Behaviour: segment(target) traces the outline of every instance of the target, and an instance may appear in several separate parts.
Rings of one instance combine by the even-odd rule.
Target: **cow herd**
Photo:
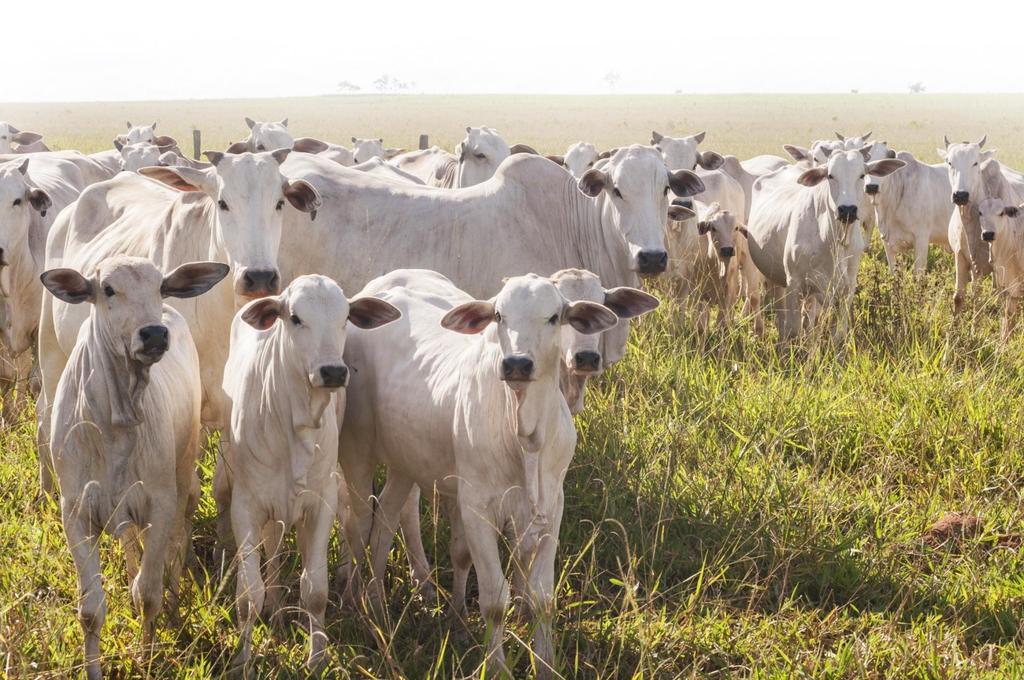
[[[492,127],[469,128],[453,154],[437,147],[411,152],[385,147],[383,138],[351,138],[352,147],[292,135],[287,122],[247,121],[249,136],[202,161],[184,158],[173,139],[131,122],[109,150],[90,155],[47,149],[40,136],[0,122],[0,314],[4,416],[12,419],[20,393],[35,393],[41,491],[59,496],[62,520],[79,579],[79,614],[89,678],[100,677],[100,635],[106,614],[98,540],[104,531],[120,539],[147,643],[165,601],[176,607],[181,569],[191,556],[191,520],[201,493],[196,470],[202,428],[222,431],[213,486],[221,544],[236,556],[239,641],[233,666],[242,673],[251,667],[253,626],[282,610],[281,546],[293,528],[302,565],[298,594],[309,621],[309,668],[318,670],[324,661],[329,542],[336,525],[343,541],[337,581],[347,603],[363,598],[380,614],[388,554],[398,529],[404,533],[414,582],[430,590],[435,579],[420,538],[419,494],[436,495],[451,526],[451,613],[464,621],[469,570],[477,575],[488,672],[506,672],[502,633],[507,609],[514,601],[532,621],[532,665],[540,678],[554,674],[555,563],[564,503],[562,484],[575,450],[574,414],[583,410],[586,382],[625,355],[630,320],[656,309],[659,300],[639,289],[643,279],[664,275],[698,332],[705,333],[713,311],[721,327],[732,325],[737,309],[763,334],[762,302],[771,301],[781,344],[823,329],[839,340],[847,333],[860,259],[877,226],[890,267],[911,250],[916,273],[924,272],[929,244],[950,249],[956,262],[954,309],[962,310],[967,283],[991,273],[1004,300],[1003,337],[1010,336],[1024,290],[1024,176],[997,162],[984,142],[944,143],[935,166],[862,135],[785,146],[794,162],[772,155],[744,160],[701,149],[705,134],[673,138],[654,132],[649,143],[604,150],[582,141],[550,157],[506,140]],[[388,480],[378,494],[373,479],[382,466]]]

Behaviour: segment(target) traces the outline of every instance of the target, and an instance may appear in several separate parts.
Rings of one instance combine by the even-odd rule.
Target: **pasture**
[[[954,325],[951,256],[933,248],[928,276],[914,281],[906,270],[890,276],[876,235],[861,265],[851,334],[841,349],[807,340],[781,357],[774,348],[774,327],[763,340],[754,339],[749,323],[699,340],[669,302],[635,326],[626,357],[591,388],[577,424],[580,444],[565,484],[566,505],[558,563],[558,648],[564,677],[639,678],[716,677],[1012,677],[1024,673],[1024,451],[1024,341],[1020,332],[1005,346],[999,345],[999,307],[987,280]],[[954,140],[987,137],[1002,163],[1024,169],[1024,95],[679,96],[642,97],[356,96],[271,100],[66,104],[0,104],[0,119],[43,134],[50,147],[101,151],[126,124],[155,121],[189,151],[193,125],[203,131],[204,148],[221,149],[246,135],[243,115],[264,121],[288,117],[294,133],[345,143],[352,137],[382,136],[388,145],[413,148],[420,132],[450,150],[468,125],[493,125],[508,139],[556,154],[578,139],[604,147],[648,141],[652,128],[666,135],[709,131],[702,148],[745,158],[832,135],[865,133],[935,164],[944,133]],[[0,434],[0,644],[8,677],[66,677],[81,660],[81,631],[75,616],[77,585],[55,502],[38,503],[33,409]],[[159,628],[157,653],[144,655],[121,561],[107,563],[105,576],[109,607],[104,642],[105,665],[126,677],[212,677],[225,671],[236,641],[233,574],[217,558],[211,494],[214,440],[202,461],[203,497],[195,524],[202,576],[185,580],[181,620]],[[458,636],[444,618],[444,602],[413,597],[400,548],[392,557],[389,622],[375,626],[368,615],[341,606],[334,590],[328,612],[330,677],[446,678],[469,675],[479,663],[483,626],[474,610],[467,638]],[[305,639],[298,612],[283,630],[256,629],[256,671],[260,677],[303,677]],[[424,520],[424,539],[443,592],[449,581],[446,527]],[[949,511],[979,519],[944,543],[926,531]],[[528,630],[514,622],[511,662],[526,675]]]

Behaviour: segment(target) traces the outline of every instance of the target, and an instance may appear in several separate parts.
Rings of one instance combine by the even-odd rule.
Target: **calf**
[[[383,138],[367,139],[352,137],[351,140],[353,144],[352,151],[352,164],[355,165],[377,158],[388,160],[402,153],[401,149],[383,147]]]
[[[1004,302],[1004,308],[1001,329],[1001,338],[1004,343],[1008,341],[1016,325],[1021,299],[1024,295],[1024,212],[1024,206],[1006,205],[1001,198],[986,198],[978,204],[982,240],[990,245],[991,261],[995,286]]]
[[[568,407],[559,390],[560,327],[569,323],[582,333],[596,333],[616,325],[614,312],[594,302],[568,302],[549,279],[531,275],[509,279],[495,298],[475,301],[454,286],[435,279],[424,293],[411,286],[395,288],[377,294],[401,309],[404,318],[373,336],[356,330],[350,336],[345,358],[354,371],[341,440],[341,461],[353,508],[346,522],[346,534],[357,556],[366,544],[373,466],[364,463],[376,455],[388,465],[388,480],[381,495],[370,541],[375,583],[380,583],[399,512],[413,487],[433,488],[456,505],[454,535],[463,535],[478,576],[481,609],[487,625],[487,671],[505,670],[502,641],[509,591],[499,550],[499,534],[510,533],[515,581],[529,605],[536,625],[533,646],[538,677],[551,677],[555,668],[553,635],[555,556],[563,506],[562,482],[574,451],[576,434]]]
[[[903,161],[888,159],[866,163],[863,153],[856,151],[843,151],[832,154],[826,165],[803,170],[794,180],[792,174],[798,169],[782,169],[755,182],[750,222],[746,231],[751,259],[770,284],[785,291],[776,297],[776,318],[782,342],[791,339],[801,331],[801,305],[809,328],[815,327],[820,309],[838,305],[839,315],[834,335],[839,340],[848,330],[849,307],[855,287],[860,258],[864,249],[863,232],[855,226],[863,211],[864,181],[867,175],[886,176],[903,167]]]
[[[199,487],[196,466],[199,444],[200,380],[198,358],[188,327],[181,315],[160,301],[167,297],[188,298],[202,294],[228,274],[228,266],[217,263],[189,263],[163,277],[150,260],[117,256],[101,263],[89,279],[72,269],[51,269],[40,276],[45,288],[68,304],[91,303],[91,309],[56,389],[51,422],[53,463],[60,484],[62,521],[80,582],[79,618],[84,633],[86,670],[90,680],[100,678],[100,636],[106,612],[98,547],[101,531],[124,538],[129,556],[137,553],[139,537],[144,545],[141,560],[131,582],[131,598],[143,617],[143,642],[150,645],[163,597],[166,566],[172,605],[176,601],[178,578],[189,543],[190,518],[198,502]]]
[[[295,279],[281,295],[254,300],[239,311],[232,323],[230,352],[225,370],[224,389],[232,403],[228,443],[216,465],[215,490],[224,536],[228,519],[238,549],[237,605],[241,633],[235,665],[244,668],[250,659],[253,624],[266,603],[270,614],[278,612],[281,596],[277,583],[283,533],[295,526],[303,565],[300,590],[303,608],[309,613],[310,638],[309,669],[319,668],[324,652],[324,616],[327,599],[327,550],[337,506],[338,413],[344,413],[344,391],[349,373],[343,358],[347,321],[360,328],[371,329],[398,318],[399,312],[385,301],[371,297],[348,301],[337,284],[322,275],[306,275]],[[261,578],[260,547],[267,556],[267,583]]]
[[[592,168],[599,158],[599,152],[593,144],[586,142],[577,142],[570,146],[567,150],[564,156],[548,156],[551,160],[564,166],[570,173],[574,177],[578,179],[588,170]]]

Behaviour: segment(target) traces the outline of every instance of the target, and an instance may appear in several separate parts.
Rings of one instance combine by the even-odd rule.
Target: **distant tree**
[[[909,85],[909,89],[910,93],[915,94],[923,93],[926,88],[922,82],[919,81]]]
[[[346,93],[356,92],[361,90],[360,86],[347,80],[342,80],[337,85],[339,91]]]
[[[859,94],[859,90],[857,89],[851,89],[851,94]]]
[[[380,93],[392,93],[405,92],[411,89],[415,86],[415,82],[410,82],[402,81],[388,74],[385,74],[373,81],[374,88]]]
[[[621,78],[621,76],[618,72],[610,71],[605,74],[603,78],[610,90],[614,90]]]
[[[391,83],[391,78],[388,74],[384,74],[373,81],[373,85],[376,90],[380,93],[386,93]]]

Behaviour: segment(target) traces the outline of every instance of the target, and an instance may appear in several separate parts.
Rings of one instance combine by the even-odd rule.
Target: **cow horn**
[[[985,144],[987,140],[987,134],[986,134],[979,140],[978,144],[979,148],[984,147]]]

